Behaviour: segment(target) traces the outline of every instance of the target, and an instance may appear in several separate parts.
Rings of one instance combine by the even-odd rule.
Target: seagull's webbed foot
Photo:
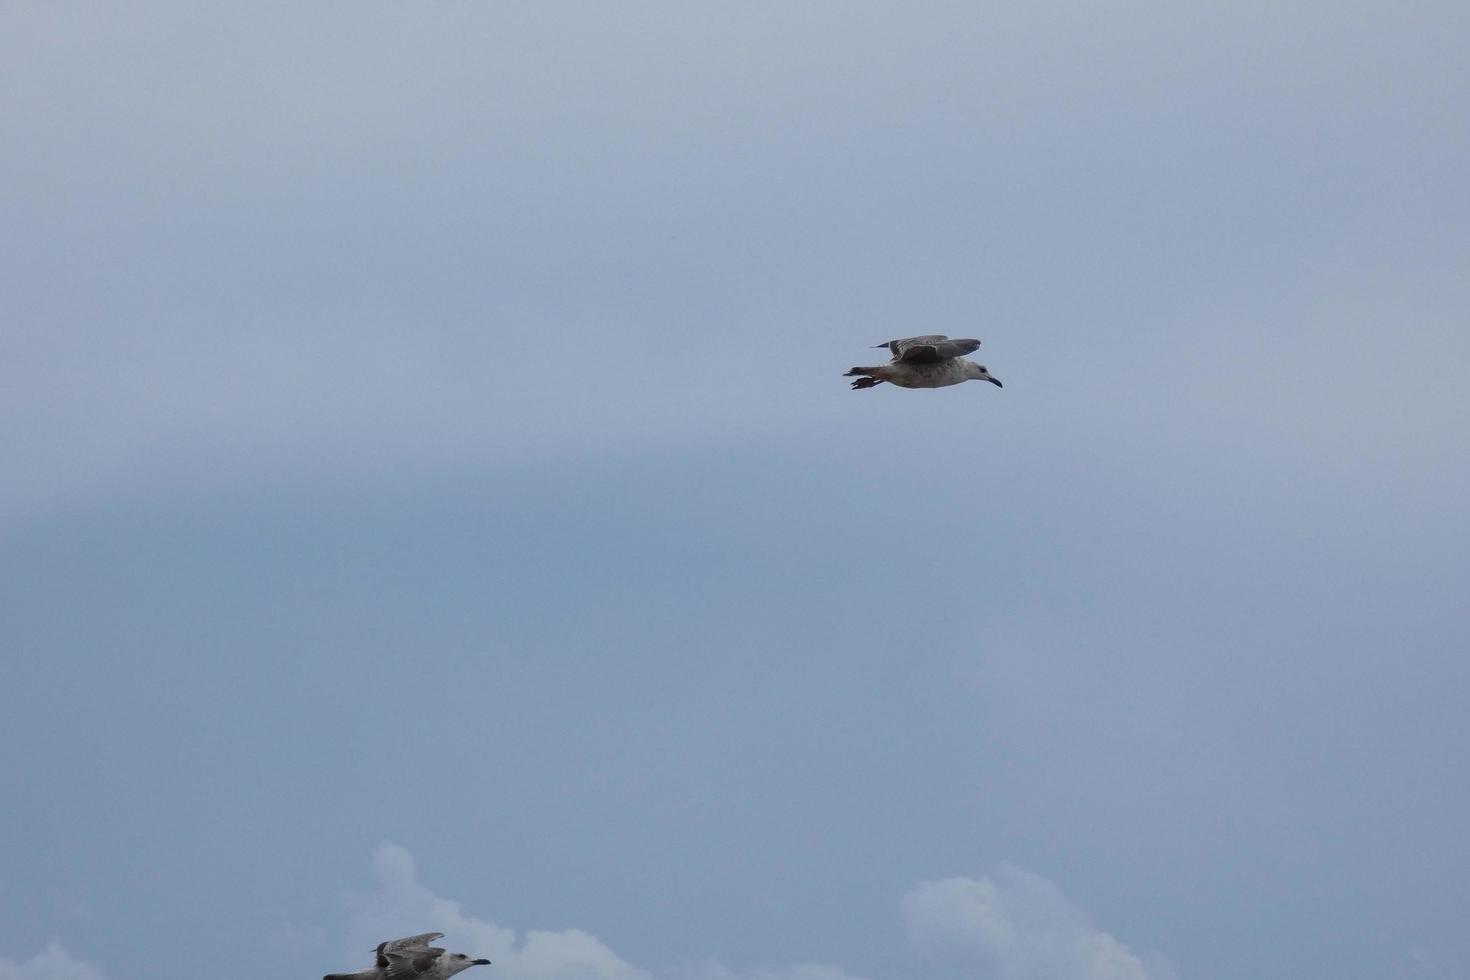
[[[864,376],[858,378],[851,383],[851,389],[856,390],[870,388],[879,384],[883,383],[883,379],[868,376]]]

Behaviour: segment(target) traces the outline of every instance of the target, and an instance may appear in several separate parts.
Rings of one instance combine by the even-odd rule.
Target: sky
[[[1470,975],[1469,818],[1470,446],[1470,9],[1462,3],[710,3],[384,2],[224,4],[0,4],[0,776],[0,980],[310,977],[362,968],[377,941],[436,929],[502,980],[1373,980]],[[885,340],[929,331],[984,340],[977,356],[1006,386],[851,392],[841,375]]]

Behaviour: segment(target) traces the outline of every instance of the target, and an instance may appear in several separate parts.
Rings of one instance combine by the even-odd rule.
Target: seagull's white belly
[[[915,364],[899,363],[891,366],[891,376],[887,379],[894,385],[906,388],[930,388],[954,385],[967,380],[964,368],[964,361],[958,358],[954,358],[934,364]]]

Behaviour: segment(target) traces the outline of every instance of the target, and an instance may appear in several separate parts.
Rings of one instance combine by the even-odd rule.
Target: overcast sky
[[[1371,980],[1469,975],[1470,651],[1470,8],[1463,3],[997,3],[36,3],[0,4],[0,797],[0,980],[240,980],[356,970],[380,939],[440,929],[452,948],[497,961],[475,980]],[[1004,386],[852,392],[840,375],[893,336],[969,335]]]

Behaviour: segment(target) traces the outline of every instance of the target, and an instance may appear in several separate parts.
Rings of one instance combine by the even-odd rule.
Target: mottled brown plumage
[[[951,339],[943,335],[924,335],[890,341],[874,346],[887,348],[892,354],[891,361],[885,365],[852,368],[845,375],[858,378],[851,383],[854,390],[870,388],[886,381],[900,387],[911,388],[926,388],[950,386],[969,380],[985,380],[1002,387],[1001,382],[990,375],[985,367],[962,356],[979,348],[981,341],[974,339]]]

